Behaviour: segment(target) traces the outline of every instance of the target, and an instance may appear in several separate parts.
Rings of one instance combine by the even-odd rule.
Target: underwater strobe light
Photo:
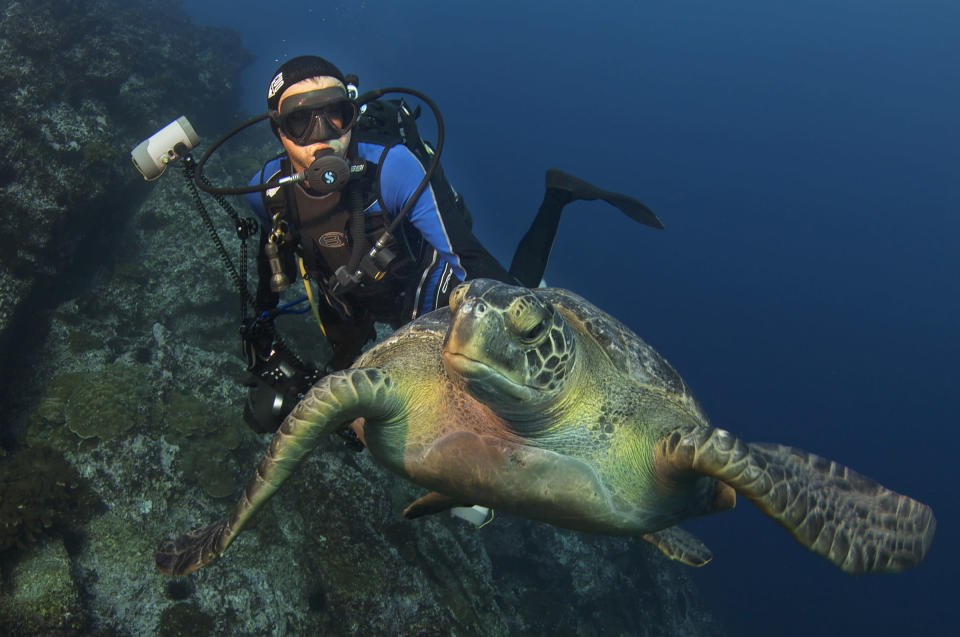
[[[193,127],[185,116],[181,116],[132,148],[131,157],[134,165],[147,181],[154,180],[162,174],[169,163],[198,143],[199,139]],[[181,143],[185,148],[177,150]]]

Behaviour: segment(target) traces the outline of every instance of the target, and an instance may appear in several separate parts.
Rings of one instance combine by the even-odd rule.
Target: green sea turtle
[[[793,448],[771,444],[747,444],[726,431],[711,426],[683,380],[659,354],[615,319],[576,295],[562,289],[526,289],[480,279],[459,286],[450,296],[450,307],[419,317],[364,354],[352,367],[321,379],[283,422],[230,516],[164,545],[155,557],[159,570],[173,576],[187,574],[223,553],[248,521],[323,437],[361,417],[366,447],[383,466],[431,491],[403,511],[410,518],[458,505],[479,504],[504,512],[580,531],[641,537],[673,558],[698,567],[712,558],[704,544],[675,525],[687,518],[733,508],[737,491],[786,528],[799,542],[850,573],[898,571],[920,562],[932,542],[936,522],[930,508],[833,462]]]

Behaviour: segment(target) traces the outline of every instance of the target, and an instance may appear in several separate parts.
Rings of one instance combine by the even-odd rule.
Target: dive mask
[[[358,107],[356,102],[350,99],[342,87],[331,87],[297,94],[283,100],[279,111],[270,111],[270,117],[282,133],[293,142],[301,146],[338,139],[348,132],[355,124],[358,114]]]

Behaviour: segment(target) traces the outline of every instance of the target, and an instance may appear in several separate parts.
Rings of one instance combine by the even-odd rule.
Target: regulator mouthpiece
[[[185,116],[181,116],[132,148],[131,157],[133,163],[145,180],[150,181],[156,179],[162,174],[169,163],[198,143],[199,139],[194,129]]]
[[[350,177],[350,166],[345,160],[330,149],[326,149],[319,153],[305,172],[304,176],[309,183],[311,189],[324,194],[340,190],[346,185]]]

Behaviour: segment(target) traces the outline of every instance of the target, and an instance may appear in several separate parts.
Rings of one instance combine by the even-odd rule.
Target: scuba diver
[[[564,205],[577,199],[606,201],[640,223],[663,228],[655,214],[634,198],[601,189],[555,168],[547,171],[545,196],[536,217],[520,243],[508,272],[473,235],[471,217],[462,197],[446,179],[438,163],[444,129],[435,106],[424,95],[405,89],[428,102],[437,117],[439,133],[436,148],[421,139],[414,124],[420,108],[412,112],[403,100],[357,99],[356,76],[345,76],[334,64],[318,56],[298,56],[284,63],[274,74],[267,92],[268,119],[285,152],[266,163],[249,182],[259,190],[246,195],[261,224],[255,315],[241,330],[251,378],[244,419],[258,432],[273,432],[301,395],[321,374],[292,354],[277,335],[272,321],[281,293],[298,277],[304,280],[313,312],[334,353],[326,372],[349,367],[365,343],[375,337],[374,322],[382,322],[396,328],[420,315],[446,305],[450,292],[461,281],[482,277],[533,287],[540,285]]]

